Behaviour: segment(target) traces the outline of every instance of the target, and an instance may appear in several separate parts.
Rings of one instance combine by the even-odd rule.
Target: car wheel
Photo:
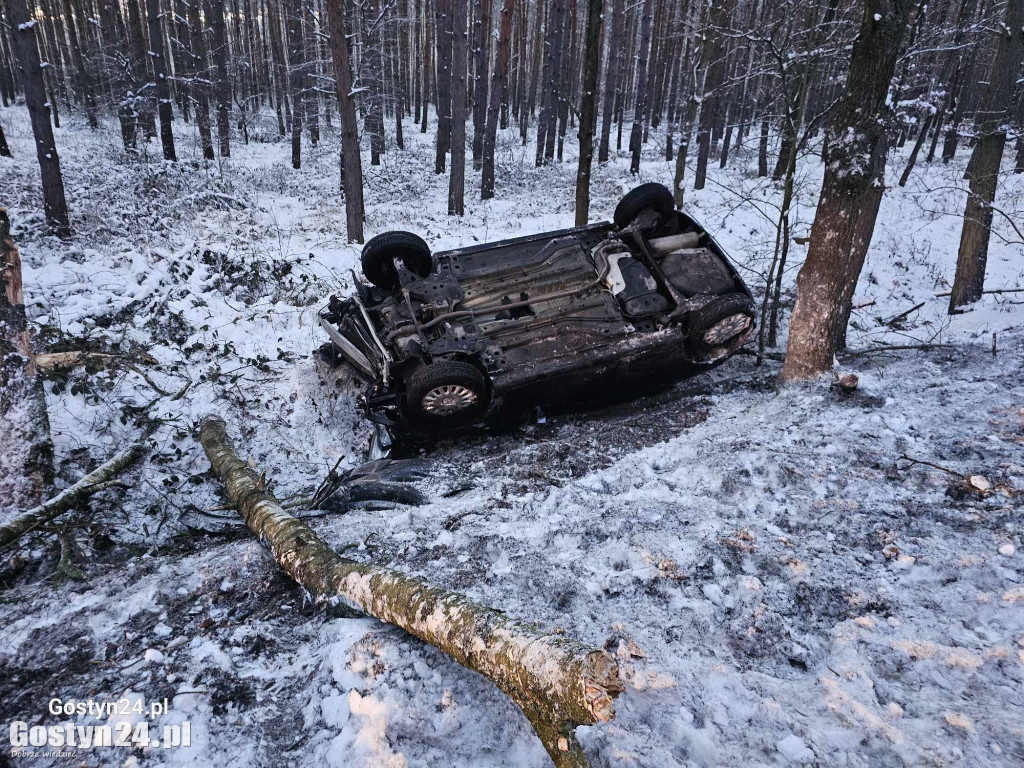
[[[456,360],[442,360],[420,366],[407,378],[405,400],[408,414],[412,419],[421,423],[442,426],[452,426],[469,422],[483,413],[490,400],[486,378],[480,370],[468,362]]]
[[[742,294],[729,294],[715,298],[693,313],[689,326],[688,337],[690,343],[697,352],[705,353],[732,345],[742,337],[746,337],[755,325],[756,310],[750,298]]]
[[[675,208],[673,195],[664,185],[656,183],[646,183],[630,191],[621,199],[614,212],[613,220],[616,226],[621,229],[629,225],[644,209],[652,208],[664,216],[673,212]]]
[[[423,239],[411,232],[399,231],[391,231],[375,236],[364,246],[361,257],[362,274],[373,284],[388,291],[398,287],[399,282],[394,263],[395,258],[401,260],[405,267],[418,276],[428,277],[434,267],[429,247]]]

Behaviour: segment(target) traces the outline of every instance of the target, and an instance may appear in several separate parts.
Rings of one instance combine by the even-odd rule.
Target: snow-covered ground
[[[612,724],[578,731],[595,766],[830,765],[1012,766],[1024,761],[1024,532],[1018,495],[1024,488],[1024,294],[990,295],[962,316],[945,314],[959,237],[965,153],[950,165],[921,163],[906,189],[894,185],[910,147],[890,157],[889,183],[858,293],[844,371],[857,371],[862,385],[852,394],[823,385],[776,389],[777,363],[739,356],[705,377],[635,401],[546,416],[516,431],[443,443],[424,455],[432,466],[425,507],[378,505],[312,521],[322,535],[347,553],[422,575],[511,614],[621,652],[627,686]],[[58,723],[45,711],[49,698],[174,697],[163,723],[192,722],[191,749],[84,751],[68,765],[542,766],[548,759],[517,708],[490,684],[433,649],[373,620],[325,614],[313,607],[243,528],[206,534],[186,525],[224,504],[190,429],[205,412],[223,414],[242,452],[267,471],[279,496],[309,493],[333,465],[359,465],[368,438],[352,389],[323,379],[310,353],[323,342],[314,313],[328,293],[347,291],[359,248],[345,243],[335,141],[307,151],[303,170],[293,171],[286,142],[236,143],[228,163],[204,165],[189,127],[179,126],[179,164],[124,159],[113,122],[94,134],[71,117],[57,136],[76,236],[66,244],[42,233],[38,172],[28,123],[20,108],[0,111],[16,159],[0,159],[4,191],[25,265],[26,296],[41,350],[83,349],[122,355],[134,365],[72,371],[46,384],[61,483],[71,482],[121,445],[152,429],[154,456],[75,520],[86,581],[50,586],[54,546],[38,537],[0,572],[0,722]],[[567,143],[565,164],[537,170],[511,130],[499,140],[498,199],[480,204],[472,173],[464,219],[447,217],[447,178],[433,175],[433,142],[407,126],[407,151],[390,150],[367,174],[367,236],[392,228],[418,231],[435,250],[572,225],[575,146]],[[729,249],[757,294],[771,256],[781,189],[753,174],[757,159],[746,151],[699,192],[686,191],[686,206]],[[642,180],[671,181],[672,169],[653,135],[638,180],[623,156],[595,170],[592,219],[607,218],[621,194]],[[1024,247],[1006,221],[997,215],[986,288],[1024,288]],[[807,234],[821,167],[811,158],[801,169],[794,235]],[[1001,210],[1024,221],[1024,176],[1006,173],[997,200]],[[951,474],[901,456],[988,479],[989,493],[971,493]],[[794,245],[783,286],[788,299],[806,246]],[[869,352],[872,345],[941,344],[927,351]]]

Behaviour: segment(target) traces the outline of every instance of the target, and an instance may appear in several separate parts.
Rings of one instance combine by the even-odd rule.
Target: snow
[[[514,431],[443,443],[425,455],[433,463],[426,506],[365,508],[309,521],[334,547],[458,590],[501,611],[617,652],[627,686],[611,723],[578,730],[595,766],[1020,764],[1024,670],[1024,564],[1021,560],[1022,308],[1020,294],[989,295],[963,315],[945,314],[963,211],[965,152],[948,165],[920,161],[906,189],[895,185],[911,146],[890,156],[879,222],[856,295],[849,355],[838,363],[861,380],[854,393],[821,385],[775,388],[778,363],[739,356],[707,376],[634,401],[544,415]],[[310,354],[323,339],[314,312],[328,293],[349,291],[359,247],[346,243],[335,139],[305,151],[303,170],[290,169],[290,148],[267,115],[247,147],[235,141],[230,162],[204,163],[192,127],[177,125],[179,164],[162,163],[155,141],[141,161],[124,160],[113,119],[95,134],[74,114],[57,136],[77,236],[65,244],[45,234],[28,118],[13,108],[0,113],[16,158],[5,169],[34,331],[50,348],[103,351],[133,364],[67,371],[46,384],[62,487],[150,428],[156,456],[92,505],[90,534],[77,537],[87,581],[53,588],[46,577],[55,552],[44,537],[22,552],[26,572],[0,603],[0,698],[4,719],[40,718],[48,694],[172,697],[172,710],[155,724],[192,723],[193,747],[136,754],[137,765],[539,766],[548,759],[516,705],[482,678],[398,630],[336,608],[317,610],[246,532],[197,533],[224,502],[189,431],[205,412],[223,414],[242,456],[265,470],[278,495],[308,494],[340,457],[342,470],[361,463],[368,436],[351,382],[322,377]],[[565,164],[538,170],[512,128],[499,137],[497,198],[481,204],[470,177],[465,218],[447,217],[447,178],[434,176],[432,134],[406,131],[407,152],[391,150],[367,174],[367,235],[404,227],[422,234],[435,250],[571,225],[576,148],[567,140]],[[754,175],[756,139],[698,193],[685,184],[686,207],[716,235],[757,292],[770,261],[782,188]],[[594,169],[593,219],[608,217],[621,194],[642,181],[673,179],[654,132],[638,179],[630,178],[625,155]],[[986,288],[1024,287],[1024,258],[1011,227],[997,215]],[[814,159],[801,163],[791,211],[794,235],[808,232],[823,170]],[[996,204],[1017,218],[1024,207],[1024,176],[1004,174]],[[783,278],[788,305],[806,246],[794,244]],[[950,474],[898,459],[923,459],[991,484],[971,491]],[[926,351],[868,352],[872,346],[944,344]]]

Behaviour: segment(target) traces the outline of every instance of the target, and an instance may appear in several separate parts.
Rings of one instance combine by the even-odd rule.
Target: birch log
[[[222,419],[208,415],[199,426],[199,439],[214,469],[250,529],[262,540],[267,542],[277,562],[319,602],[339,602],[400,628],[447,653],[465,667],[481,673],[517,703],[529,719],[557,768],[579,768],[590,765],[574,735],[575,726],[609,721],[614,715],[612,699],[623,689],[615,659],[611,654],[558,635],[546,634],[529,625],[510,619],[499,611],[475,603],[464,596],[392,570],[341,558],[305,524],[285,512],[276,498],[264,489],[259,474],[239,458]]]
[[[0,526],[0,547],[8,545],[30,531],[52,520],[101,490],[110,487],[109,481],[126,468],[142,457],[148,451],[143,443],[137,443],[124,451],[119,453],[83,478],[51,499]]]

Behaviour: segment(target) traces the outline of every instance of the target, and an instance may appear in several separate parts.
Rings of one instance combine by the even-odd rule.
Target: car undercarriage
[[[356,280],[356,293],[346,300],[333,296],[320,318],[335,351],[368,382],[367,415],[378,427],[379,442],[388,443],[396,433],[434,433],[488,420],[518,408],[574,401],[588,391],[624,386],[632,379],[682,378],[718,364],[738,349],[753,331],[755,313],[749,292],[716,240],[687,215],[674,209],[667,188],[650,183],[628,193],[616,211],[616,220],[432,254],[423,241],[408,232],[381,234],[364,247],[363,270],[371,285]]]

